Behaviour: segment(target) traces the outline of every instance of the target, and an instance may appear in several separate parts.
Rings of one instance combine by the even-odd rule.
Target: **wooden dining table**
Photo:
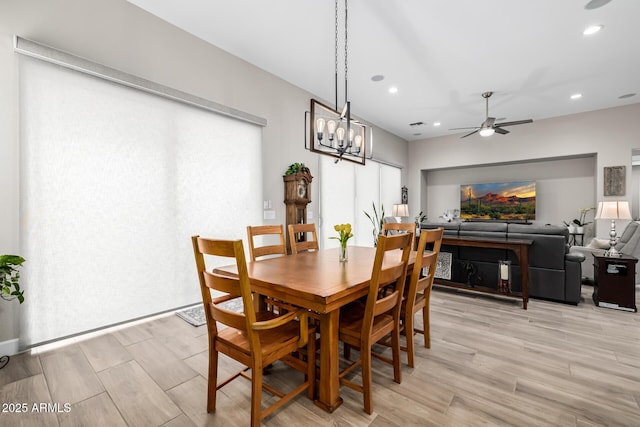
[[[372,247],[348,246],[348,262],[339,262],[338,248],[327,249],[261,260],[247,263],[248,273],[252,289],[255,293],[273,298],[314,312],[314,316],[319,319],[320,329],[319,385],[319,391],[316,404],[330,413],[341,405],[339,374],[339,343],[338,336],[340,308],[367,295],[376,249]],[[236,266],[224,266],[214,269],[214,273],[237,275]],[[383,263],[400,261],[401,251],[392,251]],[[415,253],[412,253],[409,262],[411,266],[415,260]]]

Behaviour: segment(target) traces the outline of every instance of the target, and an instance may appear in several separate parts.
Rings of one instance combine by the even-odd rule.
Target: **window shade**
[[[26,301],[20,312],[22,317],[21,347],[26,347],[198,302],[200,295],[190,239],[193,234],[233,239],[244,239],[246,225],[261,221],[261,157],[261,128],[257,126],[24,56],[20,61],[21,173],[21,247],[26,260],[23,276]]]
[[[373,225],[363,212],[367,211],[373,218],[372,202],[381,216],[380,208],[383,203],[386,216],[391,216],[391,208],[394,203],[400,203],[401,193],[401,170],[396,167],[368,160],[364,166],[354,164],[350,162],[342,162],[334,163],[334,159],[328,156],[320,156],[319,170],[321,233],[320,239],[322,247],[335,247],[339,245],[338,241],[328,238],[337,235],[333,228],[334,224],[351,223],[354,235],[348,244],[363,246],[373,246],[374,242],[372,233]]]

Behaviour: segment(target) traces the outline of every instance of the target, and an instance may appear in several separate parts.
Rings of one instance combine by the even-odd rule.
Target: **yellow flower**
[[[341,246],[345,247],[349,238],[353,237],[352,228],[350,223],[345,224],[340,224],[334,225],[334,230],[339,233],[339,237],[329,237],[332,239],[340,240]]]

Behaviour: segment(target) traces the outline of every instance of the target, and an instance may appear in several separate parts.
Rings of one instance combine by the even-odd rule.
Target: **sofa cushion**
[[[618,243],[614,246],[618,251],[623,252],[625,247],[634,237],[638,228],[639,224],[636,222],[630,222],[627,226],[623,232]],[[631,248],[631,251],[624,252],[630,254],[634,248]],[[633,239],[634,241],[637,239]],[[633,246],[635,247],[635,243]]]

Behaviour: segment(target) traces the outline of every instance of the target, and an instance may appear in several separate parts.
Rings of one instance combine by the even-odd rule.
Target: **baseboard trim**
[[[13,339],[9,340],[0,342],[0,356],[5,355],[14,356],[12,355],[18,354],[19,350],[19,339]]]

